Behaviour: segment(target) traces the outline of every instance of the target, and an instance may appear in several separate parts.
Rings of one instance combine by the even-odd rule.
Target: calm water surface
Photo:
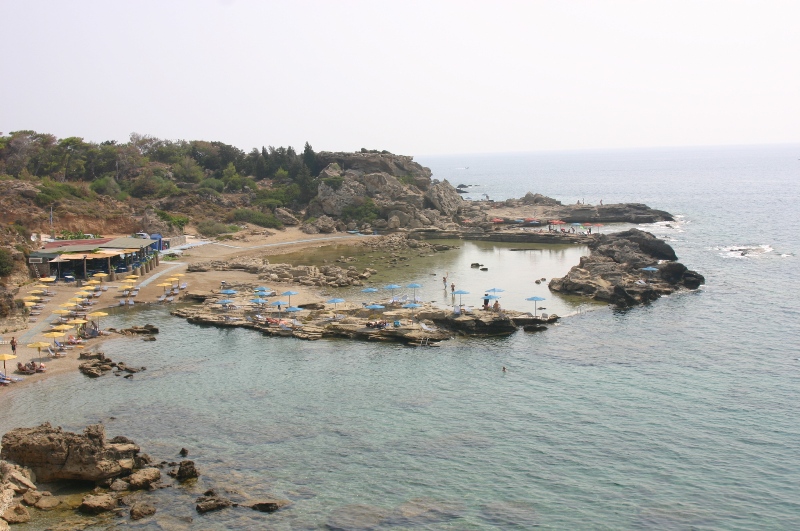
[[[155,309],[107,317],[109,327],[151,322],[163,330],[155,343],[124,339],[107,342],[105,352],[114,359],[149,368],[131,381],[109,376],[91,381],[77,374],[38,383],[24,393],[6,388],[2,431],[47,420],[73,430],[103,420],[110,435],[127,434],[157,459],[174,459],[181,446],[189,448],[203,475],[198,486],[156,492],[157,517],[129,528],[278,529],[368,528],[369,521],[385,529],[526,529],[536,525],[554,529],[792,529],[800,526],[800,426],[800,376],[797,244],[800,146],[766,147],[467,156],[418,159],[454,184],[477,184],[495,200],[537,191],[573,203],[640,201],[680,215],[680,222],[642,227],[670,240],[683,263],[707,276],[707,285],[698,292],[671,296],[625,313],[556,297],[532,279],[562,275],[584,251],[569,248],[517,253],[497,245],[462,243],[460,249],[382,272],[375,282],[424,283],[416,295],[445,304],[449,302],[441,287],[441,273],[446,270],[475,306],[485,288],[502,287],[504,306],[531,310],[524,297],[544,295],[548,311],[571,316],[544,333],[483,340],[455,339],[433,350],[340,341],[305,342],[284,338],[265,338],[255,332],[192,326]],[[267,517],[247,510],[230,510],[198,517],[191,501],[207,487],[235,488],[234,499],[272,494],[293,500],[293,507]],[[475,260],[490,266],[484,275],[467,267]],[[345,299],[356,300],[360,292],[343,290]]]

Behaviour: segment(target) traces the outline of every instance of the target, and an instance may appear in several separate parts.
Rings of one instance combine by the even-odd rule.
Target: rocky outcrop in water
[[[702,275],[675,261],[677,257],[671,246],[649,233],[636,229],[632,229],[624,232],[607,235],[597,236],[590,241],[590,255],[582,257],[579,264],[571,269],[567,275],[550,281],[549,286],[552,291],[583,296],[611,303],[619,307],[627,307],[651,301],[680,289],[696,289],[706,281]],[[656,271],[642,271],[653,266]]]

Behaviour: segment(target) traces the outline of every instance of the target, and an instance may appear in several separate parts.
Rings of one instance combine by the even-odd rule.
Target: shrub
[[[370,223],[377,219],[379,211],[377,206],[371,198],[365,198],[357,202],[342,209],[342,218],[348,221],[366,222]]]
[[[323,183],[335,190],[339,190],[343,184],[344,178],[340,176],[331,177],[322,179]]]
[[[98,194],[110,196],[116,196],[121,192],[121,188],[114,178],[110,176],[106,176],[94,181],[90,185],[90,189],[94,192]]]
[[[230,232],[236,232],[240,229],[234,225],[227,225],[223,223],[214,221],[203,221],[198,224],[197,229],[204,236],[211,237]]]
[[[208,178],[201,181],[199,188],[204,188],[213,190],[219,193],[222,193],[225,187],[225,183],[221,180],[213,178]]]
[[[176,227],[182,231],[189,222],[189,218],[186,216],[173,215],[165,211],[161,210],[157,210],[156,212],[159,218],[168,223]]]
[[[35,196],[34,201],[38,206],[43,207],[48,206],[61,199],[68,198],[84,200],[89,198],[94,194],[85,186],[76,185],[69,183],[62,183],[53,181],[49,179],[43,179],[39,188],[40,192]]]
[[[0,248],[0,277],[8,276],[12,272],[14,268],[14,264],[13,257],[11,253],[8,249]]]
[[[235,210],[230,214],[230,218],[232,221],[245,222],[268,228],[281,228],[283,225],[274,215],[250,209],[239,208]]]

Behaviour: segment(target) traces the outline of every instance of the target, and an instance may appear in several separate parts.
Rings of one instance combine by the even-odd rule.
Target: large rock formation
[[[318,194],[308,207],[307,216],[318,218],[328,216],[338,219],[369,209],[379,216],[374,222],[375,228],[386,229],[434,227],[445,228],[454,226],[454,216],[459,213],[464,203],[457,191],[449,182],[431,181],[431,171],[414,162],[412,158],[384,153],[324,153],[319,153],[318,160],[325,166],[319,176]],[[324,232],[319,226],[308,229]]]
[[[671,246],[649,233],[636,229],[623,232],[598,236],[589,243],[591,255],[582,257],[579,264],[571,269],[563,278],[552,279],[549,284],[550,289],[557,292],[581,295],[625,307],[647,302],[680,289],[695,289],[705,282],[704,277],[675,261],[677,257]],[[642,271],[649,267],[655,267],[658,271]]]
[[[129,473],[135,468],[140,447],[124,437],[118,437],[106,442],[104,427],[100,425],[87,426],[83,435],[64,431],[59,427],[52,427],[48,422],[40,426],[32,428],[18,428],[10,431],[2,437],[2,451],[0,457],[31,469],[35,474],[38,481],[49,482],[60,480],[77,480],[98,482]]]

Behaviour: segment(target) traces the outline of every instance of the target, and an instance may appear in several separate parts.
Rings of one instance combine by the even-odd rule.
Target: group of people
[[[35,361],[31,361],[25,364],[19,363],[17,365],[19,372],[30,374],[38,372],[44,372],[46,369],[44,363],[38,363],[38,365]]]
[[[368,321],[366,324],[367,327],[372,328],[383,329],[389,326],[388,322],[384,320],[378,320],[376,321]]]

